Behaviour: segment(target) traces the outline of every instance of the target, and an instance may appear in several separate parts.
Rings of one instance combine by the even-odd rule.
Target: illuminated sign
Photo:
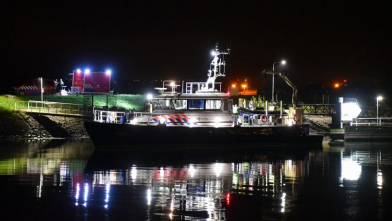
[[[354,117],[356,119],[361,112],[361,109],[358,104],[356,99],[346,98],[347,99],[341,98],[339,98],[339,102],[341,103],[341,121],[352,121]]]

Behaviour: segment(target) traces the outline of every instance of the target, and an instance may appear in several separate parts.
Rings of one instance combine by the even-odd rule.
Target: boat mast
[[[215,91],[215,81],[217,77],[224,77],[225,75],[225,66],[226,64],[224,60],[224,56],[223,56],[223,60],[219,58],[219,55],[223,55],[227,54],[228,55],[230,54],[230,50],[228,47],[227,51],[220,51],[218,47],[218,42],[215,47],[216,48],[211,51],[211,53],[214,57],[210,65],[210,69],[207,74],[208,78],[206,83],[204,87],[202,87],[201,91]],[[222,67],[223,65],[223,69],[222,71]]]

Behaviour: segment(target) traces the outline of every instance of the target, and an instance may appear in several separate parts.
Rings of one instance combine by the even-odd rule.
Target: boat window
[[[175,109],[187,109],[187,100],[175,100],[174,103]]]
[[[204,109],[204,100],[200,99],[191,99],[193,100],[189,100],[189,109]]]
[[[220,109],[222,104],[222,101],[220,100],[206,100],[206,109]]]
[[[154,111],[156,109],[160,109],[165,110],[172,109],[172,107],[170,103],[170,100],[152,100],[153,107]]]

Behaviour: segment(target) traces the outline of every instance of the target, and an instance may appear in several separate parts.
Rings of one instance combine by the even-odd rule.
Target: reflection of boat
[[[224,70],[225,63],[218,56],[229,52],[220,52],[217,47],[213,52],[214,58],[211,64],[207,82],[183,82],[179,86],[173,81],[163,81],[162,87],[157,89],[159,94],[148,98],[149,102],[146,106],[146,112],[125,112],[101,110],[94,110],[94,122],[85,122],[85,127],[95,145],[99,146],[108,145],[132,145],[136,144],[145,145],[162,145],[205,144],[257,144],[272,143],[321,145],[323,136],[317,135],[309,135],[308,125],[294,124],[299,120],[298,115],[288,120],[283,114],[271,113],[265,107],[265,112],[242,112],[237,114],[228,93],[224,93],[216,89],[221,87],[220,83],[215,82],[216,78],[224,75]],[[181,91],[177,93],[176,88],[181,86]],[[172,87],[168,93],[166,87]]]
[[[104,209],[122,201],[117,198],[124,199],[126,194],[133,196],[145,196],[145,199],[137,198],[137,204],[148,204],[148,213],[152,213],[162,219],[166,217],[173,219],[186,216],[190,219],[227,220],[253,220],[256,210],[248,209],[256,207],[260,210],[267,211],[263,218],[278,217],[283,218],[286,209],[290,212],[291,202],[295,198],[292,194],[302,190],[297,183],[309,174],[309,170],[316,167],[308,167],[309,151],[260,151],[250,154],[242,153],[234,148],[230,153],[221,153],[227,157],[222,159],[218,155],[202,157],[197,159],[187,158],[191,155],[188,151],[176,152],[170,151],[157,153],[153,152],[141,154],[137,151],[124,150],[105,150],[97,149],[89,160],[85,171],[86,177],[85,181],[94,191],[95,205],[102,202]],[[124,191],[125,186],[129,186],[128,190]],[[242,210],[250,213],[243,214]]]
[[[86,170],[117,169],[129,168],[134,165],[145,166],[172,165],[186,165],[190,163],[202,163],[225,162],[260,161],[278,161],[290,159],[293,160],[308,160],[309,148],[298,146],[271,146],[267,147],[245,146],[239,147],[215,146],[191,146],[189,145],[163,149],[159,147],[144,149],[143,146],[137,147],[131,149],[119,148],[100,148],[96,149],[88,161]]]

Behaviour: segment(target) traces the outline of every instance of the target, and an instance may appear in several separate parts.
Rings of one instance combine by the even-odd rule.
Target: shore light
[[[274,78],[275,74],[273,74],[272,77],[272,102],[274,102]],[[274,62],[273,65],[273,72],[274,70],[274,65],[276,64],[280,64],[284,65],[287,63],[285,62],[287,61],[283,60],[279,62]]]
[[[244,93],[245,91],[245,90],[247,86],[248,85],[244,84],[242,86],[244,89]]]
[[[383,99],[383,97],[381,96],[379,96],[376,98],[377,102],[376,100],[377,114],[377,125],[380,125],[379,115],[378,111],[379,107],[378,109],[379,105],[379,101],[382,101]]]

